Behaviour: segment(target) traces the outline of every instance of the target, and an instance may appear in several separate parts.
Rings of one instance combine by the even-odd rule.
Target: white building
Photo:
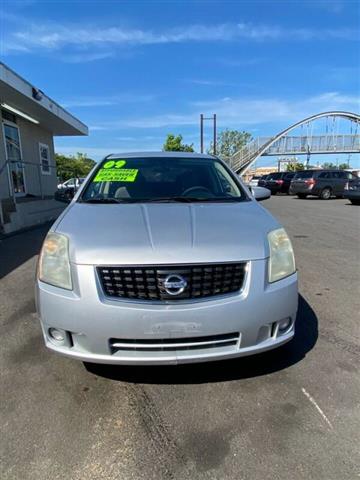
[[[54,196],[57,186],[57,179],[55,162],[53,136],[68,136],[87,135],[89,128],[38,89],[33,86],[5,65],[0,63],[0,220],[0,233],[7,233],[56,218],[65,205],[55,201]]]

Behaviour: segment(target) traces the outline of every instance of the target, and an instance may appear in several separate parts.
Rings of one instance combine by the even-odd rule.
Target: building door
[[[10,183],[13,191],[16,196],[22,196],[26,194],[25,184],[24,167],[22,160],[21,148],[19,130],[17,126],[9,123],[3,123],[7,159],[9,163],[9,169]]]

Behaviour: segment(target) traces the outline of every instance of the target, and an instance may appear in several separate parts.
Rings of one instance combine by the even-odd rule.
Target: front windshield
[[[93,176],[78,201],[91,203],[150,202],[160,202],[231,201],[241,201],[247,198],[244,192],[221,162],[215,159],[195,158],[162,157],[158,158],[149,157],[145,158],[105,159]]]

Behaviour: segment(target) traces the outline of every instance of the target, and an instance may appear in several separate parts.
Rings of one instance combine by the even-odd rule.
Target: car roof
[[[300,170],[295,173],[311,172],[314,173],[331,172],[341,172],[346,170],[338,169],[310,169],[308,170]]]
[[[159,158],[164,157],[187,158],[196,158],[213,159],[218,157],[209,154],[205,154],[190,152],[182,152],[160,151],[158,152],[154,151],[149,152],[131,152],[113,153],[107,156],[106,159],[133,158]]]

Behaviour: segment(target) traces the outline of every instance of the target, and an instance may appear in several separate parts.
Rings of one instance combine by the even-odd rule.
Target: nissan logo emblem
[[[184,292],[184,291],[187,286],[187,282],[182,276],[175,274],[170,274],[165,278],[164,283],[163,285],[165,290],[169,295],[173,295],[174,296],[179,295]]]

